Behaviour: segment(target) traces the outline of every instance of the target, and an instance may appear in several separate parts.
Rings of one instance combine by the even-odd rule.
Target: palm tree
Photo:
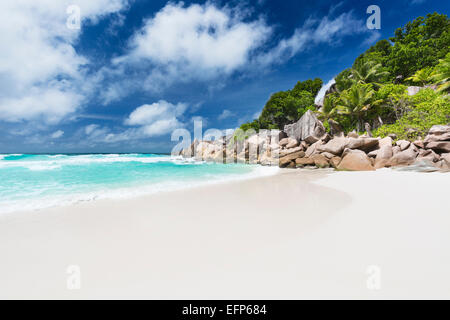
[[[351,78],[354,83],[358,83],[365,84],[372,83],[378,86],[380,85],[379,82],[384,76],[388,76],[390,72],[381,70],[382,66],[380,63],[376,63],[373,61],[369,60],[358,66],[351,69]]]
[[[448,54],[447,54],[445,58],[440,60],[438,65],[435,68],[435,70],[432,77],[436,84],[438,84],[438,91],[440,92],[449,91],[450,89],[450,53]]]
[[[337,97],[333,95],[329,95],[325,98],[323,107],[322,107],[316,112],[318,116],[319,119],[324,122],[329,120],[336,116],[338,113],[338,108],[336,107],[337,103]]]
[[[382,101],[373,101],[375,93],[371,85],[357,83],[349,89],[344,91],[341,96],[337,109],[338,113],[348,115],[357,121],[356,122],[357,130],[360,132],[363,126],[364,116],[371,107],[376,104]]]
[[[433,82],[432,81],[433,68],[429,67],[422,69],[417,71],[413,76],[406,79],[406,80],[410,80],[416,83],[419,83],[422,87],[429,83]]]

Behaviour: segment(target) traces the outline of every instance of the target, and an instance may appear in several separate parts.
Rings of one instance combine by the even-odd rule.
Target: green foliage
[[[352,79],[352,70],[351,68],[343,70],[340,74],[337,75],[335,79],[336,83],[336,86],[339,91],[343,91],[348,89],[352,86],[354,82]]]
[[[450,91],[450,53],[448,53],[444,59],[440,60],[439,64],[435,67],[432,78],[439,86],[438,90],[440,91],[438,92],[446,92]]]
[[[425,85],[430,83],[433,81],[433,77],[432,77],[434,70],[432,67],[427,67],[425,68],[420,70],[416,72],[413,76],[406,79],[412,81],[413,83],[417,83],[421,86],[425,86]]]
[[[244,130],[242,131],[247,131],[252,129],[256,131],[257,133],[260,129],[260,125],[258,120],[254,120],[253,122],[242,124],[244,125],[241,125],[240,129]]]
[[[375,60],[371,60],[370,58],[372,55],[370,54],[362,59],[351,69],[351,73],[352,77],[349,79],[354,83],[358,83],[367,84],[372,83],[377,85],[381,82],[386,82],[390,74],[382,65]]]
[[[359,132],[363,126],[363,121],[366,120],[368,112],[378,101],[374,100],[375,95],[375,91],[372,85],[370,84],[357,83],[350,88],[342,92],[337,107],[339,114],[344,115],[348,115],[356,125]]]
[[[319,119],[325,123],[325,121],[328,125],[328,120],[336,117],[338,113],[338,110],[337,105],[339,101],[339,96],[336,94],[331,94],[327,96],[326,96],[324,100],[324,104],[322,108],[321,108],[316,112],[318,116]]]
[[[314,98],[318,93],[323,86],[323,82],[320,78],[316,78],[313,80],[308,80],[301,82],[300,80],[291,91],[294,96],[295,96],[301,93],[302,91],[306,91],[310,93]]]
[[[433,125],[446,124],[450,121],[450,102],[449,97],[446,97],[435,92],[431,89],[424,89],[414,96],[409,97],[408,101],[410,108],[409,112],[406,112],[398,121],[393,124],[384,125],[374,131],[374,134],[384,137],[390,134],[396,134],[399,139],[405,139],[414,140],[420,137],[424,137],[429,130]]]
[[[259,124],[259,129],[283,129],[285,125],[293,122],[297,120],[308,110],[315,110],[314,103],[314,99],[317,93],[320,89],[323,83],[321,79],[316,79],[297,83],[295,87],[291,90],[278,92],[272,95],[266,104],[258,120]]]
[[[420,17],[400,28],[395,31],[395,36],[390,39],[394,44],[387,63],[388,67],[395,76],[401,75],[405,78],[412,76],[419,70],[436,65],[440,59],[444,58],[448,52],[450,45],[450,21],[447,16],[435,13],[428,14],[426,18]]]
[[[357,58],[351,68],[343,70],[335,79],[337,92],[327,95],[324,100],[324,106],[315,111],[314,98],[324,83],[319,79],[298,82],[292,90],[284,91],[273,94],[265,106],[259,119],[240,127],[244,129],[283,129],[284,125],[296,121],[308,110],[314,110],[327,129],[331,119],[339,123],[346,133],[356,128],[360,131],[365,121],[371,124],[384,124],[373,133],[384,136],[394,132],[399,138],[414,138],[425,133],[433,124],[444,124],[450,121],[449,98],[444,96],[450,91],[450,19],[445,15],[434,13],[416,19],[395,31],[395,35],[389,40],[381,40]],[[406,85],[413,84],[424,86],[430,84],[437,84],[439,91],[435,92],[431,89],[424,90],[412,97],[408,96]]]

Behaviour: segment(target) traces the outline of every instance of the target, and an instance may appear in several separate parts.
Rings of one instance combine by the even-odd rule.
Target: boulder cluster
[[[422,171],[450,171],[450,125],[437,125],[432,127],[425,139],[412,142],[404,140],[394,141],[392,137],[380,138],[371,137],[370,134],[360,136],[354,132],[345,135],[340,132],[334,132],[333,136],[327,133],[323,125],[316,117],[313,112],[309,111],[296,123],[285,126],[284,130],[263,130],[240,141],[233,136],[223,137],[215,141],[194,141],[190,147],[180,151],[179,155],[187,158],[192,157],[198,160],[211,161],[227,163],[245,163],[278,166],[282,168],[302,168],[306,167],[327,168],[349,171],[370,171],[387,167],[410,167]]]

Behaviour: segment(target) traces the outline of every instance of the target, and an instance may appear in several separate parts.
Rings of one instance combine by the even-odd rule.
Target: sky
[[[269,0],[221,1],[95,0],[2,0],[0,6],[0,153],[54,153],[131,152],[160,153],[169,152],[177,142],[170,140],[175,129],[193,130],[195,121],[201,121],[204,129],[232,129],[257,117],[271,93],[292,88],[297,82],[319,77],[326,83],[344,69],[350,67],[357,56],[381,39],[388,39],[397,28],[419,16],[434,12],[449,14],[450,2],[440,0],[302,1],[273,1]],[[368,29],[366,22],[370,15],[366,10],[372,4],[380,7],[381,29]]]

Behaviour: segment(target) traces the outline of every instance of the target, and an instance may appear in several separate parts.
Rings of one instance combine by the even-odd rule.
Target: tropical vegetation
[[[352,67],[344,70],[335,79],[336,83],[326,96],[320,106],[314,104],[314,100],[324,82],[318,78],[297,83],[293,89],[274,93],[267,102],[259,118],[240,127],[244,130],[251,129],[283,129],[285,125],[295,122],[308,110],[313,110],[324,123],[325,127],[329,127],[328,122],[332,120],[340,125],[345,132],[353,131],[364,132],[365,123],[370,124],[376,135],[385,136],[393,133],[399,138],[415,139],[419,136],[424,136],[431,126],[437,124],[446,124],[450,122],[450,20],[446,15],[435,13],[415,19],[415,20],[396,30],[394,36],[388,40],[379,41],[356,59]],[[407,92],[410,86],[417,86],[415,93]]]

